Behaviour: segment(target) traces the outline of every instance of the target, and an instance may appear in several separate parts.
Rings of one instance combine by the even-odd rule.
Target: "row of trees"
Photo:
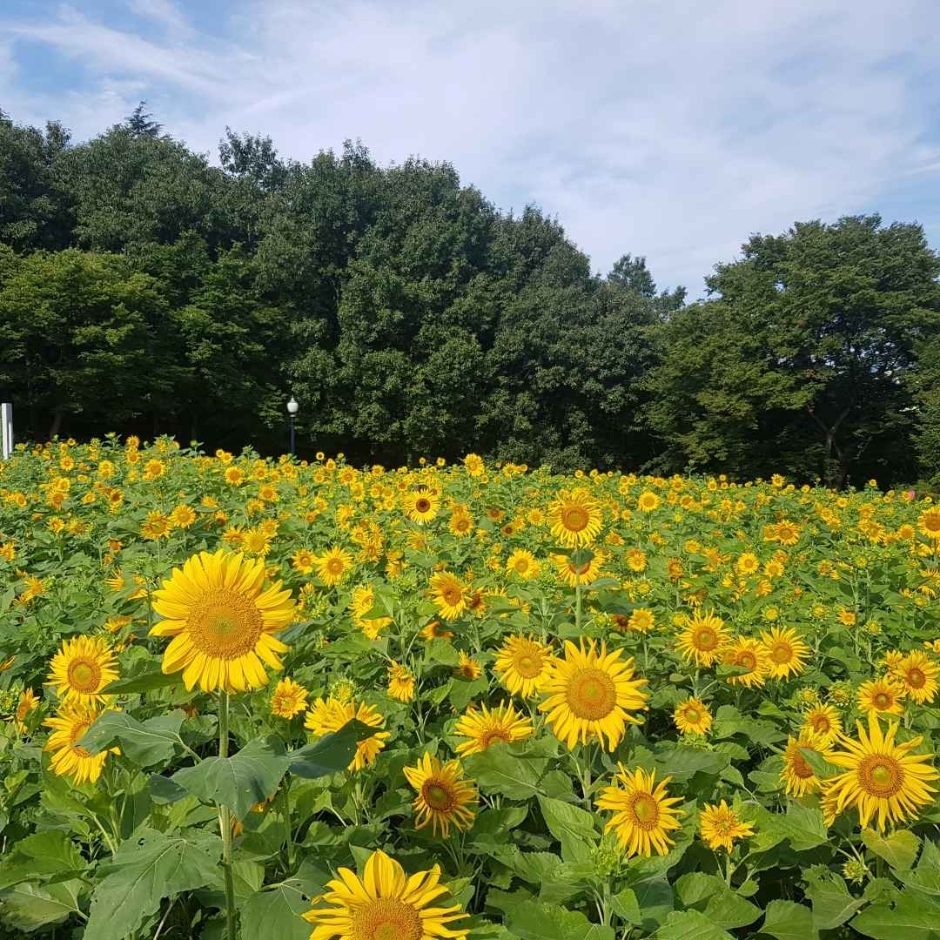
[[[470,450],[510,460],[668,472],[692,468],[748,476],[781,472],[803,479],[899,481],[940,474],[940,263],[917,224],[883,225],[877,215],[801,224],[779,237],[752,236],[738,261],[718,265],[707,282],[708,300],[686,305],[684,290],[659,291],[642,257],[625,256],[601,278],[556,222],[531,206],[518,215],[501,213],[449,166],[413,159],[385,169],[360,144],[321,153],[305,164],[280,159],[270,139],[226,131],[216,166],[168,136],[141,107],[125,122],[78,146],[58,122],[35,130],[0,114],[0,397],[15,401],[18,427],[32,436],[167,432],[215,446],[283,449],[284,401],[291,392],[304,404],[298,427],[302,449],[343,450],[354,460],[394,463],[425,454],[454,458]]]

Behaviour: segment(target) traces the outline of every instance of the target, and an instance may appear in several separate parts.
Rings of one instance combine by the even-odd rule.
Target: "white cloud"
[[[559,219],[602,271],[624,251],[646,254],[656,278],[664,284],[686,283],[695,295],[714,261],[731,258],[751,231],[782,231],[796,219],[836,216],[872,207],[884,191],[925,174],[940,159],[940,145],[929,137],[936,98],[932,57],[940,22],[935,0],[802,0],[723,0],[545,2],[480,0],[475,3],[265,0],[241,5],[217,29],[225,38],[195,33],[170,0],[129,0],[134,10],[169,29],[167,38],[119,31],[89,14],[65,7],[56,19],[14,24],[13,38],[42,43],[75,62],[94,81],[90,91],[45,98],[49,111],[85,133],[95,131],[87,103],[130,80],[135,91],[117,94],[122,107],[143,96],[167,129],[201,150],[213,151],[224,126],[270,134],[283,154],[306,160],[322,147],[339,147],[344,138],[361,138],[381,161],[401,160],[411,154],[446,160],[504,209],[534,200]],[[35,110],[22,69],[7,106],[16,113],[17,94]]]
[[[148,19],[159,24],[169,31],[178,34],[191,32],[191,26],[186,17],[171,0],[128,0],[128,6],[131,11],[140,17]]]

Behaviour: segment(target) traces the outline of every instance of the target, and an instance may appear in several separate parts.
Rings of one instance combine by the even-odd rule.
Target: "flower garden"
[[[311,462],[189,450],[166,438],[151,444],[112,439],[21,448],[0,470],[0,704],[7,719],[0,743],[0,937],[335,940],[694,940],[742,937],[928,940],[940,936],[939,772],[940,508],[914,494],[867,489],[842,493],[792,485],[782,478],[736,484],[721,478],[658,478],[595,472],[564,476],[467,455],[460,463],[359,469],[321,455]]]

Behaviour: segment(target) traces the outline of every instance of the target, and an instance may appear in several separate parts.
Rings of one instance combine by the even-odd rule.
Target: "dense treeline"
[[[39,129],[17,125],[0,111],[0,397],[14,401],[20,436],[170,433],[214,446],[283,449],[285,400],[291,392],[303,403],[297,429],[302,450],[343,450],[356,462],[396,463],[425,454],[454,458],[471,450],[501,459],[669,472],[691,468],[747,475],[785,474],[840,484],[875,477],[886,482],[940,475],[940,263],[917,224],[883,225],[877,215],[801,224],[779,237],[752,236],[734,263],[719,264],[707,282],[708,300],[686,306],[684,289],[660,293],[642,257],[624,256],[606,277],[597,276],[558,223],[532,207],[515,216],[501,213],[449,166],[416,159],[380,168],[360,144],[320,153],[307,164],[281,160],[269,138],[225,132],[217,166],[166,135],[141,106],[128,120],[87,143],[75,144],[58,122]]]

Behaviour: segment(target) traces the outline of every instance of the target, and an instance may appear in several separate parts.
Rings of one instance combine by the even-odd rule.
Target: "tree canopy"
[[[413,158],[382,168],[359,142],[319,153],[306,163],[282,159],[270,137],[224,129],[217,166],[168,135],[142,102],[127,120],[80,144],[56,121],[43,130],[19,125],[0,111],[0,396],[15,403],[20,436],[172,433],[213,446],[283,449],[286,397],[302,401],[297,433],[302,450],[342,450],[355,461],[392,463],[432,454],[454,459],[469,451],[520,462],[670,472],[691,468],[741,475],[784,474],[836,484],[940,475],[936,444],[940,437],[940,264],[917,223],[884,225],[877,215],[800,223],[783,235],[750,237],[737,260],[715,266],[704,301],[686,305],[684,288],[660,292],[643,256],[625,252],[606,276],[597,275],[557,221],[531,205],[518,213],[502,213],[450,165]]]

